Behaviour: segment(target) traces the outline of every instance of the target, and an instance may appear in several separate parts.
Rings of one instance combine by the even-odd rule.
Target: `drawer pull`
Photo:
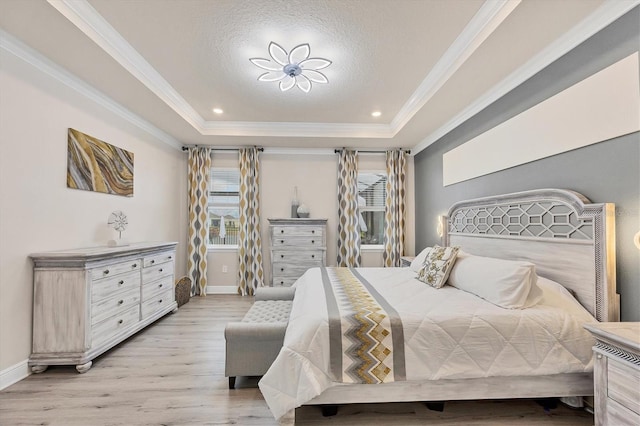
[[[123,285],[124,284],[124,280],[120,280],[118,283],[118,285]]]
[[[155,260],[151,260],[151,262],[149,263],[154,264],[155,262]]]
[[[168,256],[168,259],[171,260],[172,258],[172,256]]]
[[[159,288],[163,287],[163,284],[162,283],[158,285]]]
[[[285,233],[284,232],[283,228],[281,231],[281,234]]]
[[[118,322],[118,324],[122,324],[123,323],[123,319],[120,319]]]
[[[315,230],[312,230],[312,234],[315,234]]]
[[[280,257],[283,258],[284,258],[284,255],[281,254]]]
[[[163,269],[161,268],[160,267],[159,272],[163,272]]]
[[[118,303],[120,305],[121,305],[125,302],[123,300],[119,300]]]
[[[314,244],[315,242],[315,240],[312,240],[311,243]]]
[[[284,271],[284,268],[281,268],[281,272]]]
[[[109,274],[110,271],[107,269],[105,270],[104,271],[103,273],[106,275]]]
[[[310,256],[313,258],[315,258],[315,255],[313,254]]]
[[[160,303],[164,302],[163,301],[163,299],[161,299],[157,302]]]
[[[284,240],[280,240],[280,241],[283,245],[284,241]]]
[[[282,281],[279,283],[282,285],[285,283]]]
[[[132,268],[137,268],[137,263],[133,263],[135,264],[132,264]]]

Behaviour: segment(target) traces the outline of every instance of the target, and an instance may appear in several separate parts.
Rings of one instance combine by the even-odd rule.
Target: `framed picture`
[[[68,137],[67,187],[71,188],[132,197],[133,192],[134,153],[117,147],[76,130],[68,128]]]

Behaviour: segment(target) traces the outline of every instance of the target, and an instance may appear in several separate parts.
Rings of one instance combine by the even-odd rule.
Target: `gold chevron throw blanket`
[[[400,317],[393,307],[353,268],[331,268],[321,269],[329,319],[330,359],[330,369],[334,382],[374,384],[406,380],[403,328]]]

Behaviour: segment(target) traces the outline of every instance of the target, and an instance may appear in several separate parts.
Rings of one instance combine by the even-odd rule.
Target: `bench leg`
[[[229,379],[229,389],[234,389],[235,387],[235,383],[236,377],[234,376],[230,376]]]

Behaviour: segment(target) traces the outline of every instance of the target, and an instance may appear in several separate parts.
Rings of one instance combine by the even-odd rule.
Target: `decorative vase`
[[[302,204],[298,207],[297,212],[297,216],[300,218],[308,218],[310,213],[308,207],[304,204]]]
[[[297,213],[299,205],[299,203],[297,193],[297,186],[295,186],[294,189],[294,197],[291,204],[291,218],[296,218],[298,217],[298,213]]]

